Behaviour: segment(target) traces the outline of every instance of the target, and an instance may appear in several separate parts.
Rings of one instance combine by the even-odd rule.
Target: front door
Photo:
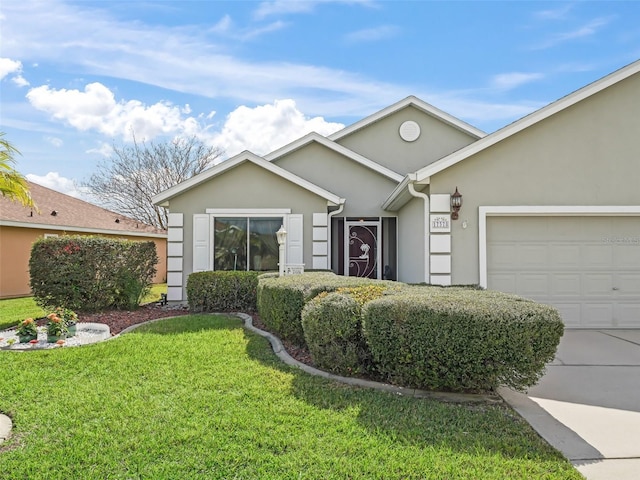
[[[380,236],[381,226],[380,222],[359,222],[346,222],[345,235],[345,263],[347,266],[345,273],[349,276],[372,278],[377,279],[381,278],[381,261]]]

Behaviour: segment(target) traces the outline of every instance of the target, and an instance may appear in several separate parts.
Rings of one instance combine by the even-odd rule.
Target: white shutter
[[[210,215],[206,214],[194,214],[193,219],[193,272],[206,271],[211,269],[210,258]]]
[[[296,264],[300,265],[304,263],[303,258],[303,214],[289,214],[287,217],[287,223],[286,227],[287,235],[286,243],[287,241],[286,262],[288,264]]]

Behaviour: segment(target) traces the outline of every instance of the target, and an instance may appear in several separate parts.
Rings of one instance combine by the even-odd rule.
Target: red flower
[[[30,344],[34,344],[38,343],[38,340],[36,339],[34,339],[29,342]]]

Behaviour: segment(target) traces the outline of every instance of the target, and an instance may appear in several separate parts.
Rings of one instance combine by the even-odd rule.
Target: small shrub
[[[222,312],[237,311],[252,312],[256,311],[256,298],[259,272],[249,271],[209,271],[192,273],[187,280],[187,295],[189,307],[192,312]]]
[[[409,387],[439,390],[468,391],[495,390],[500,384],[521,390],[535,384],[544,372],[545,364],[552,360],[564,329],[559,313],[554,308],[511,295],[494,292],[455,288],[444,289],[436,288],[415,287],[398,295],[372,301],[363,307],[363,331],[377,367],[389,381]]]

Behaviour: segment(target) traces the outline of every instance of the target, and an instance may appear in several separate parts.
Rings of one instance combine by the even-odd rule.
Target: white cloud
[[[544,42],[534,47],[534,49],[544,49],[552,47],[565,42],[583,38],[590,37],[597,34],[600,30],[611,22],[613,18],[612,16],[608,17],[603,17],[597,18],[587,23],[576,29],[569,31],[552,35]]]
[[[492,85],[496,88],[503,90],[508,90],[516,88],[521,85],[535,81],[543,78],[545,76],[541,73],[533,73],[513,72],[495,75],[492,80]]]
[[[26,178],[30,181],[38,184],[58,192],[77,198],[87,201],[91,201],[89,191],[87,188],[78,186],[73,179],[70,179],[62,176],[57,172],[50,172],[43,176],[39,176],[34,174],[27,174]]]
[[[321,117],[307,118],[302,112],[298,110],[294,101],[290,99],[277,100],[272,104],[263,105],[252,108],[244,106],[239,107],[228,115],[222,130],[211,138],[214,144],[225,149],[227,156],[232,156],[244,150],[249,150],[259,155],[263,155],[283,146],[308,133],[314,131],[322,135],[328,135],[342,128],[343,124],[327,122]]]
[[[393,37],[400,31],[399,27],[392,25],[384,25],[378,27],[367,29],[359,30],[351,33],[346,36],[346,40],[350,42],[370,42],[377,41]]]
[[[90,149],[86,151],[86,153],[95,154],[102,155],[100,156],[106,157],[110,157],[113,152],[113,146],[105,142],[100,142],[98,147],[96,148]]]
[[[0,58],[0,81],[6,77],[10,76],[13,83],[20,87],[28,86],[29,82],[22,76],[22,63],[16,60],[12,60],[8,58]]]
[[[130,138],[132,131],[140,139],[151,139],[159,135],[196,135],[201,134],[202,127],[196,118],[182,116],[191,112],[189,105],[183,107],[175,106],[168,102],[160,102],[147,106],[138,100],[116,101],[113,92],[100,83],[92,83],[85,86],[84,91],[73,89],[53,89],[46,85],[34,88],[27,93],[27,97],[34,108],[48,113],[55,119],[64,121],[81,131],[94,130],[106,135]]]
[[[20,73],[22,70],[22,63],[19,61],[15,61],[8,58],[0,58],[0,80],[11,74]]]
[[[44,140],[55,147],[59,148],[63,146],[64,144],[63,140],[59,138],[51,136],[46,136]]]

